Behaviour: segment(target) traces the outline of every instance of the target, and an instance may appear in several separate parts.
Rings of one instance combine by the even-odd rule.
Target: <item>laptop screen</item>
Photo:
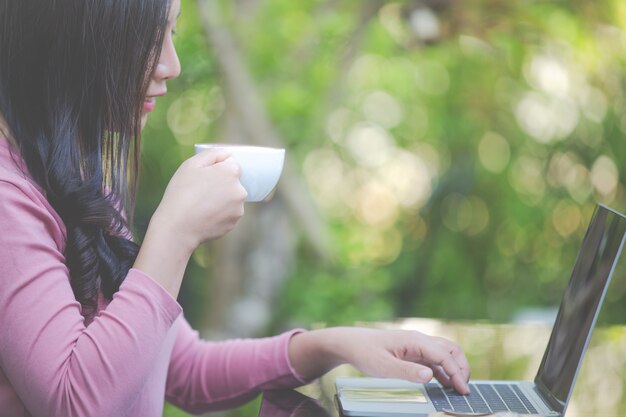
[[[568,287],[563,297],[549,342],[536,377],[535,382],[545,395],[550,399],[557,411],[563,411],[568,401],[597,316],[612,273],[622,247],[626,230],[626,217],[599,204],[594,213],[577,257]]]

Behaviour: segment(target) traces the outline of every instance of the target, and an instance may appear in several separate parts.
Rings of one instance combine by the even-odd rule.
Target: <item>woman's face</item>
[[[143,105],[143,110],[141,122],[142,130],[147,121],[148,115],[156,107],[156,98],[165,95],[167,91],[166,81],[175,78],[180,74],[181,68],[179,60],[173,42],[173,35],[175,34],[176,22],[180,12],[180,0],[171,0],[167,24],[162,46],[160,57],[157,65],[152,75]]]

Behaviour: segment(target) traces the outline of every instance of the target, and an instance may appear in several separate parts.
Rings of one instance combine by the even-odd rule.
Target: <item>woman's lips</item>
[[[153,111],[156,106],[156,101],[155,97],[149,97],[144,100],[143,108],[146,113]]]

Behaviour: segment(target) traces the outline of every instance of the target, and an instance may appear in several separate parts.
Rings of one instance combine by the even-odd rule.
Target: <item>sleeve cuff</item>
[[[306,332],[306,329],[298,328],[284,333],[280,336],[284,337],[283,355],[287,367],[292,377],[298,382],[303,385],[309,383],[315,379],[309,380],[304,378],[296,371],[291,362],[289,358],[289,343],[292,337],[298,334]]]

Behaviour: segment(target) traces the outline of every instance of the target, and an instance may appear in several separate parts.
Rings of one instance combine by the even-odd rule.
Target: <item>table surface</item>
[[[496,324],[477,322],[451,322],[427,319],[407,319],[390,323],[362,324],[369,327],[399,328],[418,330],[428,334],[446,337],[456,341],[463,347],[472,368],[472,380],[533,380],[540,363],[549,338],[551,326],[539,324]],[[626,417],[626,326],[599,326],[594,332],[583,362],[565,417]],[[340,366],[313,383],[300,388],[296,391],[291,390],[268,392],[264,394],[259,417],[340,417],[334,399],[335,392],[334,381],[337,376],[358,376],[358,372],[350,366]]]

